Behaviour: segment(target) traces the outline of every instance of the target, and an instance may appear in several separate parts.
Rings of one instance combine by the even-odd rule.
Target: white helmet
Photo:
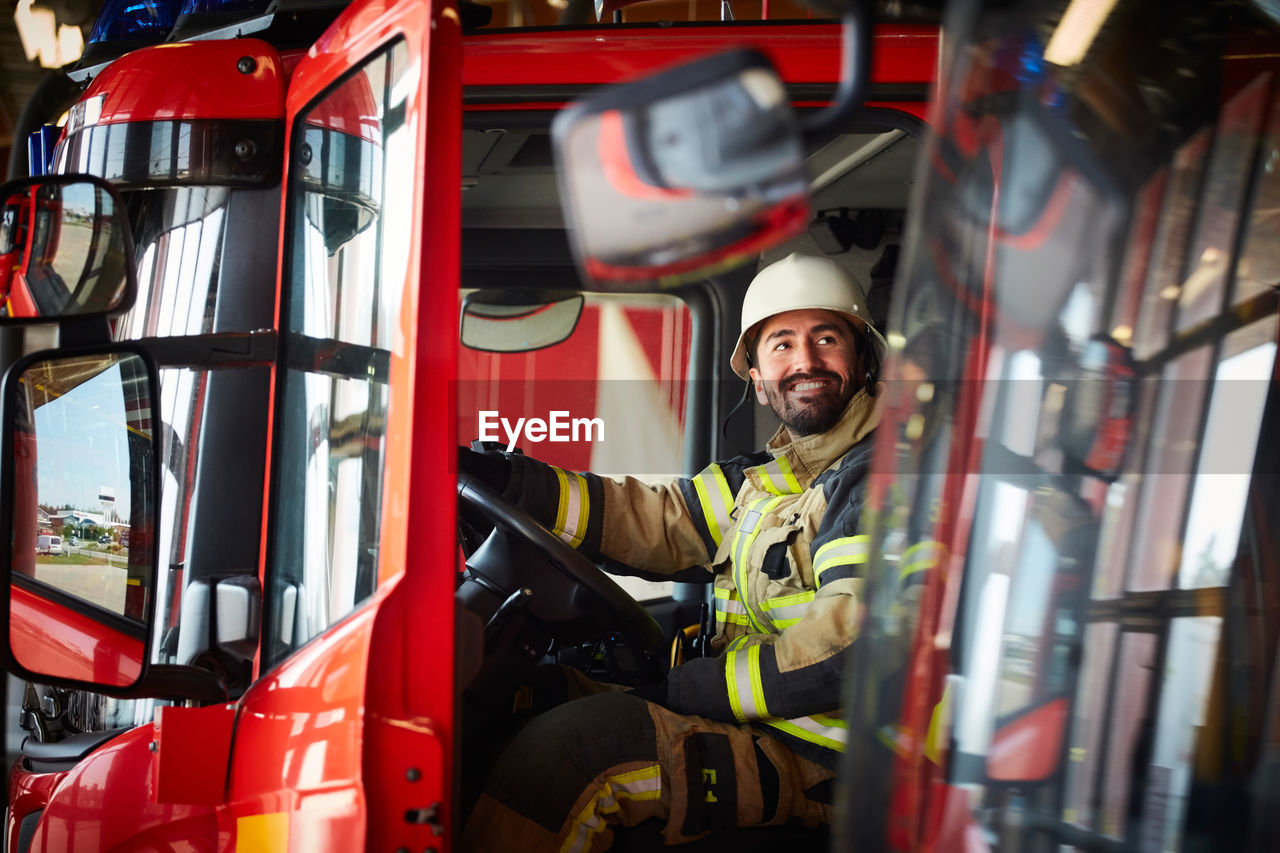
[[[862,289],[850,273],[830,259],[793,253],[761,270],[752,281],[744,298],[741,315],[741,332],[731,359],[731,367],[742,379],[749,379],[748,338],[759,324],[770,317],[788,311],[806,309],[825,309],[844,315],[856,328],[865,328],[882,364],[887,350],[886,341],[873,326]]]

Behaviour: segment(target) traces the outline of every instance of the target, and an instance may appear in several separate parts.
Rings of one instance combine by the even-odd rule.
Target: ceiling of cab
[[[550,136],[544,129],[467,129],[463,137],[462,224],[464,229],[563,229]],[[843,134],[808,157],[815,212],[834,208],[904,210],[908,201],[920,142],[897,129],[884,132]]]

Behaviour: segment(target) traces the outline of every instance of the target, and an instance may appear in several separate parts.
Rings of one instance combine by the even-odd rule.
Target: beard
[[[776,384],[766,384],[764,390],[771,407],[783,424],[794,436],[801,437],[825,432],[833,427],[840,419],[851,398],[857,390],[852,382],[843,381],[836,374],[823,371],[809,373],[790,377]],[[817,380],[827,380],[832,383],[822,388],[796,394],[793,389],[799,384]]]

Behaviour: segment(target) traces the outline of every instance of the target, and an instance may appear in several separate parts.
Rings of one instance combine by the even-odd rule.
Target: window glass
[[[288,326],[282,346],[284,365],[275,450],[272,561],[266,649],[269,664],[345,616],[372,593],[377,575],[391,348],[410,241],[413,144],[405,118],[407,50],[398,42],[335,87],[299,117],[294,134],[295,165],[290,181],[290,242],[286,267],[291,273],[285,295]]]
[[[1096,623],[1089,626],[1085,634],[1081,676],[1077,694],[1067,768],[1067,786],[1063,819],[1067,822],[1091,829],[1096,828],[1097,820],[1095,793],[1102,756],[1101,749],[1102,737],[1106,727],[1106,701],[1109,694],[1108,686],[1114,660],[1118,626],[1114,623]]]
[[[1161,204],[1168,179],[1168,168],[1160,168],[1138,194],[1135,213],[1130,228],[1119,288],[1113,306],[1109,334],[1119,342],[1128,345],[1132,343],[1145,281],[1162,208]]]
[[[1260,159],[1260,170],[1255,175],[1255,193],[1252,212],[1238,268],[1233,304],[1240,304],[1273,287],[1280,278],[1280,240],[1275,239],[1280,227],[1280,97],[1273,101]]]
[[[1159,381],[1141,382],[1134,439],[1126,456],[1126,470],[1120,479],[1109,485],[1106,493],[1092,598],[1097,599],[1114,598],[1123,594],[1128,564],[1128,553],[1134,530],[1134,522],[1141,494],[1146,450]]]
[[[1222,624],[1220,616],[1173,619],[1170,627],[1160,696],[1159,721],[1152,749],[1145,787],[1141,835],[1147,849],[1178,850],[1181,846],[1178,836],[1190,788],[1197,733],[1205,730],[1205,713]]]
[[[632,475],[653,482],[682,473],[683,434],[691,324],[684,302],[671,295],[615,294],[586,294],[584,309],[572,334],[559,344],[523,353],[494,353],[462,348],[459,367],[458,436],[465,441],[486,437],[506,448],[513,446],[542,461],[572,470],[588,470],[606,476]],[[557,428],[529,431],[533,418]]]
[[[1218,313],[1221,305],[1244,192],[1253,163],[1260,121],[1269,87],[1270,74],[1259,77],[1232,98],[1223,108],[1198,214],[1199,218],[1189,260],[1189,268],[1178,296],[1177,330],[1181,332]]]
[[[1130,590],[1166,589],[1171,586],[1178,566],[1178,550],[1182,542],[1181,529],[1186,500],[1198,447],[1211,350],[1205,346],[1177,358],[1164,368],[1154,419],[1154,428],[1142,476],[1142,491],[1131,550],[1132,572],[1128,586]]]
[[[1216,372],[1187,525],[1182,545],[1178,581],[1180,588],[1225,586],[1237,548],[1259,436],[1259,427],[1270,388],[1276,349],[1274,317],[1236,331],[1227,338]]]
[[[1130,811],[1130,798],[1142,793],[1130,791],[1134,764],[1142,759],[1135,752],[1141,747],[1149,748],[1150,729],[1152,724],[1147,708],[1157,647],[1156,635],[1143,633],[1127,633],[1122,636],[1120,656],[1116,676],[1108,735],[1103,748],[1104,770],[1100,830],[1111,837],[1126,837]]]
[[[572,334],[559,344],[523,353],[494,353],[462,348],[459,361],[458,434],[463,443],[482,437],[503,448],[517,447],[533,458],[571,470],[587,470],[606,476],[633,476],[652,484],[669,480],[682,474],[685,402],[690,389],[686,380],[692,326],[686,305],[674,295],[586,294],[582,314]],[[643,600],[669,595],[673,584],[619,576],[615,580],[632,595]]]
[[[1071,656],[1080,635],[1079,612],[1084,583],[1079,550],[1089,547],[1087,513],[1069,494],[1042,486],[1032,495],[1029,514],[1010,568],[1015,572],[1004,630],[997,718],[1007,718],[1066,693],[1075,674]],[[1075,526],[1066,520],[1075,518]]]
[[[1164,348],[1168,340],[1171,308],[1181,293],[1182,274],[1207,152],[1211,137],[1211,128],[1206,127],[1190,138],[1175,155],[1172,173],[1139,315],[1139,324],[1134,342],[1136,357],[1144,359]]]

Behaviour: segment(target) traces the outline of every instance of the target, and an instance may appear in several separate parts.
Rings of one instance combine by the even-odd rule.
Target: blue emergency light
[[[76,69],[84,69],[101,65],[140,47],[161,43],[173,28],[180,5],[180,0],[106,0],[96,20]],[[78,79],[73,70],[72,79]]]
[[[59,134],[59,128],[53,124],[47,123],[29,135],[28,140],[28,171],[31,176],[40,176],[50,172],[53,158],[54,147]]]
[[[161,42],[168,34],[176,21],[179,7],[179,0],[107,0],[93,26],[86,48],[98,44],[132,42],[143,40],[153,43]]]

